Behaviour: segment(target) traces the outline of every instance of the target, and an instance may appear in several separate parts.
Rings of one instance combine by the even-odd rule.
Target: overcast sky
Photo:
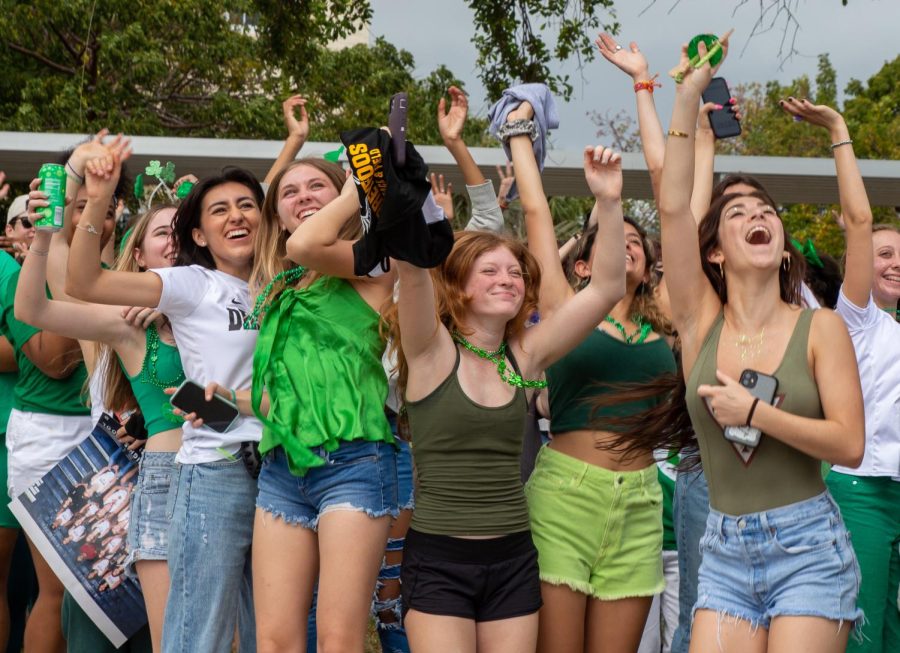
[[[790,0],[801,27],[795,44],[800,53],[782,65],[777,52],[784,32],[780,25],[766,34],[757,35],[748,43],[748,37],[759,14],[760,0],[750,0],[733,13],[740,0],[679,0],[660,0],[651,6],[651,0],[616,1],[617,19],[622,25],[618,39],[624,45],[634,39],[647,57],[652,72],[659,72],[664,86],[656,91],[657,106],[665,126],[672,109],[673,83],[665,73],[677,63],[679,45],[700,32],[723,33],[730,27],[735,27],[729,58],[720,71],[731,85],[775,79],[786,82],[804,74],[815,77],[818,54],[828,52],[838,75],[838,86],[841,91],[851,78],[866,80],[897,55],[900,47],[896,29],[900,26],[900,0],[850,0],[846,8],[837,0]],[[475,68],[476,53],[470,40],[473,33],[472,14],[463,0],[373,0],[372,38],[379,35],[414,54],[417,76],[424,76],[443,63],[465,82],[475,114],[485,116],[488,108]],[[574,80],[575,92],[570,103],[558,102],[562,124],[552,137],[554,147],[563,149],[579,148],[595,139],[596,129],[586,113],[591,110],[614,113],[623,108],[634,116],[633,90],[626,75],[598,56],[579,73],[573,62],[559,68]]]

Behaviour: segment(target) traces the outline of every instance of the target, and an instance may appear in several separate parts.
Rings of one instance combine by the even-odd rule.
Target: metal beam
[[[281,148],[281,141],[134,136],[132,140],[134,154],[128,166],[133,173],[144,168],[150,160],[173,161],[179,174],[191,172],[199,177],[216,173],[225,165],[234,165],[246,168],[262,179]],[[757,177],[776,200],[782,203],[836,203],[838,198],[833,159],[828,158],[717,156],[716,173],[742,172]],[[0,132],[0,166],[14,182],[32,179],[42,163],[55,160],[60,152],[84,140],[85,136],[75,134]],[[583,179],[580,151],[553,150],[548,153],[543,177],[547,195],[582,196],[589,194]],[[859,164],[872,206],[900,207],[900,161],[860,160]],[[624,193],[627,198],[647,199],[651,197],[650,183],[642,155],[629,153],[623,155]],[[463,182],[453,159],[445,148],[437,146],[419,146],[419,150],[433,172],[443,174],[458,189],[463,189]],[[472,148],[472,154],[487,178],[496,178],[495,166],[507,161],[500,148]],[[302,156],[320,156],[339,147],[340,143],[310,142],[303,147]]]

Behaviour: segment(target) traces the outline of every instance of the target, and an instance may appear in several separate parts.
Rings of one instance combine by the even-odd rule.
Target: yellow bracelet
[[[667,133],[671,136],[681,137],[684,138],[688,138],[689,134],[685,132],[673,129],[669,129]]]

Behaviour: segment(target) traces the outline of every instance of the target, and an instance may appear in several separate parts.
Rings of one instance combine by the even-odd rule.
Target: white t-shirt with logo
[[[212,381],[231,389],[247,389],[251,388],[253,355],[259,331],[243,329],[243,322],[250,309],[249,291],[247,282],[223,272],[193,265],[151,270],[162,278],[163,288],[158,308],[170,320],[186,378],[205,386]],[[240,415],[228,431],[219,433],[205,426],[195,429],[188,423],[184,423],[182,445],[176,457],[177,463],[194,464],[221,461],[225,456],[223,452],[233,455],[237,453],[241,442],[261,440],[262,425],[256,418]]]
[[[842,287],[835,310],[845,321],[855,349],[864,401],[866,438],[864,459],[861,465],[856,469],[837,466],[831,468],[841,473],[863,476],[888,476],[900,482],[900,324],[889,313],[878,308],[871,296],[866,307],[861,308],[852,303],[845,295]]]

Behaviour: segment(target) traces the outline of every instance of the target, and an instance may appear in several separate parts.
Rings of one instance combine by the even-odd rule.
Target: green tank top
[[[306,288],[287,288],[270,304],[261,325],[253,362],[253,406],[264,427],[260,451],[265,453],[279,446],[284,449],[292,473],[299,476],[326,462],[313,450],[320,447],[329,452],[336,450],[343,441],[362,440],[395,443],[384,410],[389,385],[381,361],[386,345],[379,333],[380,314],[367,304],[346,280],[323,275]],[[265,416],[257,408],[264,388],[268,390],[271,411]]]
[[[624,417],[643,412],[659,403],[657,398],[629,402],[599,409],[592,414],[591,399],[614,390],[607,386],[646,382],[663,374],[677,371],[674,356],[664,338],[638,344],[628,344],[597,328],[573,350],[547,369],[551,430],[555,434],[592,428],[606,417]]]
[[[716,384],[717,353],[724,317],[721,313],[707,335],[686,385],[686,403],[699,443],[704,473],[708,481],[710,504],[715,510],[732,515],[748,514],[772,509],[808,499],[824,492],[820,461],[776,439],[763,434],[757,447],[750,449],[725,439],[722,428],[711,415],[705,401],[696,393],[699,384]],[[814,419],[823,419],[823,413],[816,383],[809,368],[807,355],[809,330],[814,311],[806,308],[800,315],[781,362],[774,374],[778,381],[777,399],[780,409],[788,413]]]
[[[168,344],[159,339],[155,324],[151,324],[147,330],[145,355],[142,368],[136,375],[130,376],[122,365],[123,371],[130,382],[133,393],[143,416],[149,437],[161,432],[173,429],[183,424],[183,420],[173,415],[169,397],[162,390],[168,387],[177,387],[185,378],[180,357],[177,347]]]
[[[520,474],[520,462],[527,409],[524,389],[518,387],[512,400],[504,406],[487,407],[474,403],[463,391],[457,378],[460,356],[459,349],[452,373],[431,394],[420,400],[406,403],[412,436],[412,444],[416,473],[416,503],[411,526],[419,532],[452,536],[479,535],[498,535],[527,531],[529,527],[527,506]]]

